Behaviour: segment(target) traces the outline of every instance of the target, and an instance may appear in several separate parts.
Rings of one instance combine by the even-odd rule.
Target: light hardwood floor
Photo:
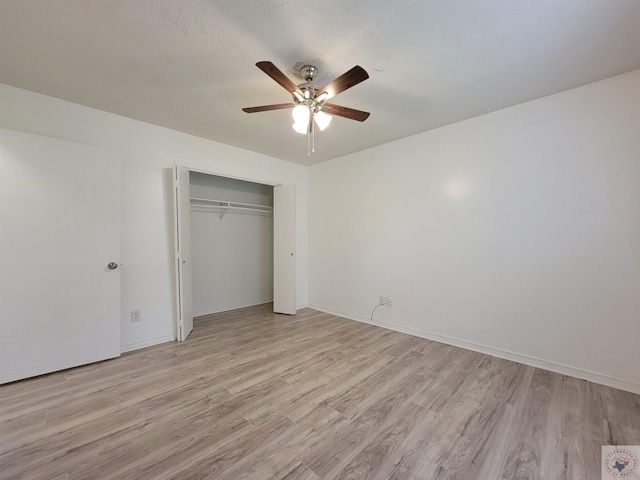
[[[600,480],[600,445],[605,444],[640,444],[640,396],[527,366],[306,309],[294,316],[274,315],[269,304],[200,318],[186,343],[170,343],[125,354],[120,358],[0,387],[0,479],[273,479],[304,480],[335,479],[486,480],[541,479]]]

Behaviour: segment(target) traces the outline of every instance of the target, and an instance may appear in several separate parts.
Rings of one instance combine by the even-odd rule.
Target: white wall
[[[170,169],[175,162],[222,175],[271,184],[294,184],[297,190],[297,302],[301,306],[307,303],[307,171],[305,167],[134,120],[8,86],[0,84],[0,127],[109,148],[121,152],[123,169],[122,275],[121,340],[123,350],[137,348],[174,338],[173,263],[171,176]],[[130,323],[130,311],[140,309],[142,314],[142,322]]]
[[[390,327],[627,389],[640,393],[640,70],[313,166],[309,174],[310,306],[367,322],[379,295],[395,296],[395,305],[376,310],[376,319]]]
[[[191,212],[193,311],[194,317],[273,301],[273,213],[228,210],[221,216],[221,210],[192,205]],[[203,198],[269,206],[273,206],[273,187],[221,177],[191,172],[190,177],[191,198]]]

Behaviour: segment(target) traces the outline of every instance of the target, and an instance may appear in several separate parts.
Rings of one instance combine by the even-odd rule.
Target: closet
[[[190,172],[190,197],[192,274],[192,309],[194,317],[203,315],[266,303],[273,301],[273,186],[266,185],[196,172]]]
[[[176,338],[184,342],[193,328],[193,316],[214,313],[273,301],[274,313],[296,314],[296,195],[294,186],[262,183],[225,177],[176,165],[174,169],[174,211]]]

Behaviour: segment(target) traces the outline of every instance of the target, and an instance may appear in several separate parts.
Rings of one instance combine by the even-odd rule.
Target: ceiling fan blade
[[[261,106],[251,107],[246,107],[241,110],[247,113],[253,113],[274,110],[290,108],[296,107],[294,103],[287,103],[285,104],[277,104]]]
[[[360,66],[356,66],[351,69],[316,92],[316,99],[320,101],[324,101],[365,80],[369,77],[368,73]]]
[[[303,92],[282,72],[271,62],[267,61],[261,61],[256,63],[256,66],[259,68],[288,91],[288,92],[293,94],[296,93],[300,95],[303,99],[304,95]]]
[[[370,116],[370,112],[367,112],[338,105],[326,103],[322,107],[322,111],[328,114],[339,116],[350,119],[362,122],[366,120]]]

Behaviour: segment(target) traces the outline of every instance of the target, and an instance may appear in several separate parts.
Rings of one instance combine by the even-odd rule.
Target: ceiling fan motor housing
[[[317,107],[314,100],[315,96],[315,92],[319,89],[313,81],[318,74],[318,68],[315,66],[310,64],[306,64],[299,68],[299,72],[300,76],[305,79],[305,83],[299,84],[298,87],[304,94],[304,100],[301,100],[294,95],[294,100],[298,101],[295,103],[301,103],[306,104],[311,108]]]

